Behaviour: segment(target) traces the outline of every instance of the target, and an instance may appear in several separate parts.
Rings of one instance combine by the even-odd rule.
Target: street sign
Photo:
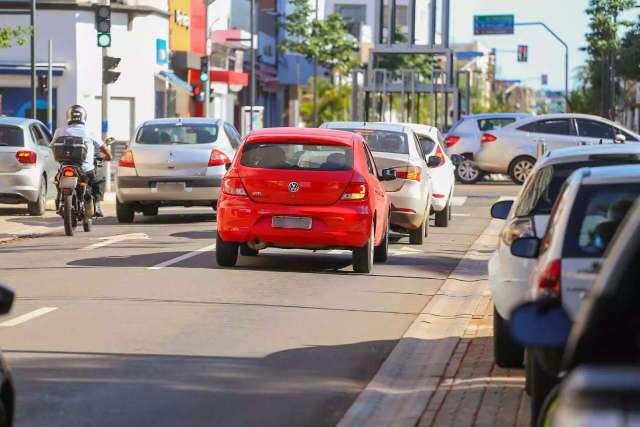
[[[489,35],[510,34],[514,34],[514,15],[474,15],[474,35]]]

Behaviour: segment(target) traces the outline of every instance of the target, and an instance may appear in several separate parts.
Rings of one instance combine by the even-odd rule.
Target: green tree
[[[624,35],[621,41],[621,45],[618,51],[618,57],[617,70],[625,79],[640,81],[640,20]]]
[[[351,85],[343,83],[334,85],[327,78],[319,78],[317,81],[319,95],[318,100],[319,121],[322,122],[342,120],[347,120],[349,112],[351,97]],[[313,101],[312,103],[313,92],[310,87],[303,89],[301,100],[300,114],[303,122],[308,124],[313,122]]]
[[[19,27],[0,27],[0,48],[8,48],[12,46],[12,41],[19,45],[23,45],[27,42],[27,38],[31,33],[31,29],[27,27],[17,26]]]
[[[428,55],[402,54],[384,55],[378,62],[377,67],[386,69],[391,71],[410,70],[415,70],[425,79],[430,79],[434,64],[433,56]],[[395,39],[397,43],[408,43],[408,37],[397,29]]]

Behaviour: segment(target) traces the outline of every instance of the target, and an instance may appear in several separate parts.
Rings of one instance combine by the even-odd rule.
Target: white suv
[[[529,279],[536,260],[517,257],[511,254],[511,244],[515,239],[523,237],[542,237],[546,229],[551,209],[564,182],[574,171],[582,167],[640,163],[640,144],[606,145],[574,147],[556,150],[546,153],[535,166],[515,202],[510,200],[497,202],[492,208],[492,214],[494,218],[507,220],[501,234],[497,249],[490,259],[488,267],[490,287],[494,303],[494,356],[498,365],[504,367],[517,367],[523,364],[523,349],[511,339],[508,323],[511,311],[529,297]]]

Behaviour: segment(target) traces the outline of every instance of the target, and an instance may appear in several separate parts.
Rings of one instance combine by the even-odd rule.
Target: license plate
[[[158,182],[156,185],[157,190],[160,192],[176,192],[185,191],[185,183],[183,182]]]
[[[275,228],[298,229],[304,229],[308,230],[312,228],[312,218],[304,217],[275,216],[272,219],[272,227]]]

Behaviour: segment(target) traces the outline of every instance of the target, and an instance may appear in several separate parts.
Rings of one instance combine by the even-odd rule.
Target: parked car
[[[572,147],[547,152],[536,164],[515,201],[507,200],[496,202],[491,211],[493,218],[506,219],[497,247],[488,264],[488,278],[494,304],[494,355],[496,363],[501,367],[514,368],[523,365],[524,349],[512,340],[509,328],[509,317],[514,308],[529,298],[529,279],[535,263],[534,259],[521,258],[511,254],[511,243],[516,239],[522,237],[542,237],[546,229],[551,210],[563,184],[570,175],[579,168],[640,163],[640,144],[609,144],[605,145]]]
[[[47,195],[53,197],[56,187],[52,184],[57,172],[58,166],[49,147],[52,137],[48,129],[39,121],[30,119],[9,117],[0,117],[0,203],[9,204],[27,204],[28,214],[41,217],[45,212]]]
[[[487,132],[494,131],[523,118],[529,117],[529,114],[519,113],[488,113],[486,114],[475,114],[465,116],[455,123],[446,135],[445,140],[446,150],[449,155],[457,154],[463,156],[464,160],[457,166],[455,171],[458,181],[465,184],[472,184],[482,179],[486,172],[479,170],[475,162],[475,157],[481,148],[480,138],[483,132]]]
[[[635,425],[640,416],[640,341],[638,337],[640,322],[638,277],[640,277],[640,205],[636,202],[607,251],[607,256],[572,325],[565,307],[560,299],[547,299],[526,303],[514,311],[512,330],[515,339],[523,345],[543,351],[562,351],[562,361],[556,381],[563,381],[551,390],[538,416],[539,425],[558,427],[598,426],[619,427]]]
[[[237,261],[239,247],[242,254],[253,256],[266,247],[317,249],[345,248],[352,250],[354,272],[370,273],[373,262],[385,262],[388,254],[390,203],[381,181],[394,181],[395,169],[383,169],[379,176],[373,157],[365,140],[354,133],[319,129],[271,128],[250,132],[223,181],[221,196],[218,205],[218,224],[216,246],[216,259],[220,266],[234,266]]]
[[[514,240],[511,246],[512,255],[525,258],[539,258],[532,272],[530,286],[532,299],[557,299],[562,301],[562,305],[570,319],[574,319],[584,298],[589,291],[600,268],[605,252],[615,233],[640,192],[640,165],[626,165],[579,169],[568,178],[554,205],[544,237],[540,239],[533,237],[523,237]],[[555,384],[560,363],[561,352],[543,351],[527,348],[527,381],[531,399],[532,413],[538,412],[546,395]]]
[[[0,351],[0,427],[11,427],[14,425],[15,403],[15,388],[10,369],[8,363]],[[4,315],[10,312],[15,296],[13,292],[7,287],[0,285],[0,315]]]
[[[608,120],[596,116],[580,114],[549,114],[521,119],[496,130],[483,132],[480,139],[481,147],[475,157],[477,167],[484,172],[509,174],[514,183],[519,184],[523,183],[535,164],[538,154],[537,148],[539,144],[544,144],[548,150],[579,145],[594,145],[603,143],[626,142],[640,142],[640,136]]]
[[[427,170],[431,178],[432,190],[431,207],[435,214],[435,225],[439,227],[448,227],[452,214],[452,202],[454,193],[455,179],[454,173],[456,168],[455,164],[464,160],[461,156],[454,154],[451,158],[447,155],[443,146],[443,137],[439,130],[432,126],[418,124],[406,123],[413,130],[421,146],[422,152],[427,159],[432,156],[440,157],[442,160],[439,166],[428,168]]]
[[[391,221],[391,227],[395,231],[409,234],[410,244],[422,244],[428,234],[432,195],[432,181],[427,170],[440,165],[443,160],[436,156],[426,157],[422,151],[422,147],[416,135],[410,127],[404,124],[381,123],[345,122],[331,122],[322,124],[321,128],[332,129],[354,132],[364,137],[368,144],[380,171],[384,168],[392,168],[396,170],[396,179],[384,182],[384,187],[391,201],[392,208]]]
[[[136,212],[141,212],[146,216],[157,215],[160,206],[211,206],[215,209],[220,190],[221,181],[241,141],[240,135],[232,125],[221,120],[194,118],[186,119],[174,118],[152,120],[145,122],[136,130],[133,138],[119,162],[117,178],[117,195],[116,208],[118,221],[122,223],[132,223]]]

